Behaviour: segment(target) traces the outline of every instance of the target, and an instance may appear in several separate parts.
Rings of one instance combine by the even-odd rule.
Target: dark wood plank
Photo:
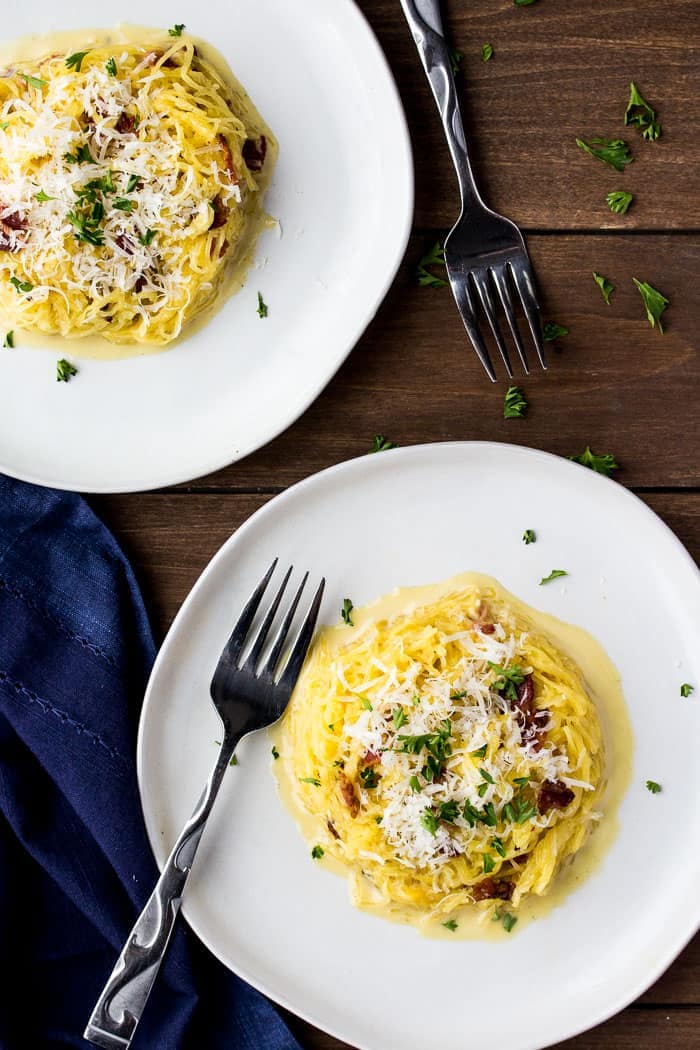
[[[695,182],[700,148],[700,111],[696,103],[700,87],[700,5],[694,0],[666,0],[662,3],[597,0],[544,0],[519,9],[509,0],[482,0],[477,4],[448,0],[446,24],[454,43],[465,53],[459,86],[478,179],[489,204],[527,228],[700,228],[700,199]],[[411,129],[417,166],[417,222],[419,226],[452,225],[458,210],[456,185],[435,106],[396,0],[360,0],[393,67]],[[582,153],[574,139],[596,136],[627,139],[635,157],[623,176]],[[632,79],[662,120],[662,138],[654,143],[644,142],[637,131],[622,124]],[[626,217],[612,215],[605,202],[605,193],[623,187],[634,193],[637,201]],[[490,41],[495,54],[487,64],[481,60],[481,46]]]
[[[697,352],[697,275],[700,270],[700,238],[660,235],[532,236],[529,243],[541,288],[543,315],[569,326],[571,334],[556,345],[547,374],[536,368],[522,384],[531,403],[527,420],[502,420],[504,381],[491,385],[472,350],[448,288],[418,288],[414,275],[415,264],[435,236],[413,237],[400,274],[372,325],[327,389],[296,424],[259,452],[197,483],[212,487],[286,486],[335,462],[366,452],[375,433],[385,433],[401,445],[434,440],[464,439],[510,441],[569,456],[586,446],[613,451],[624,468],[619,477],[630,486],[695,486],[700,484],[700,459],[691,451],[700,431],[700,356]],[[664,336],[649,326],[631,276],[650,282],[671,299]],[[611,306],[605,305],[591,275],[595,269],[616,284]]]

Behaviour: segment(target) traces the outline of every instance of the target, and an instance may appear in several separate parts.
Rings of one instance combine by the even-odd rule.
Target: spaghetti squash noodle
[[[580,849],[599,819],[606,778],[603,733],[596,708],[578,667],[535,626],[520,603],[512,604],[494,581],[460,577],[425,602],[408,602],[389,615],[376,616],[369,605],[356,627],[327,628],[319,635],[295,691],[280,731],[279,749],[296,808],[313,817],[316,854],[334,858],[349,875],[354,902],[361,907],[400,912],[410,921],[447,920],[462,908],[514,918],[529,895],[547,895],[560,867]]]
[[[113,343],[164,346],[176,338],[185,324],[217,300],[226,271],[249,260],[263,213],[263,196],[275,160],[276,142],[238,83],[221,73],[189,37],[160,35],[160,44],[121,40],[118,33],[81,45],[86,48],[13,63],[0,73],[0,313],[4,326],[70,337],[98,335]]]

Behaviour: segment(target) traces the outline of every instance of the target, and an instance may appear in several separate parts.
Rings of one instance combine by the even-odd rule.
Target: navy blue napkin
[[[0,476],[0,969],[1,973],[0,1046],[4,1050],[41,1050],[90,1046],[82,1038],[84,1026],[122,945],[157,876],[139,808],[134,759],[139,710],[155,649],[135,577],[116,542],[79,496],[39,488]],[[135,1050],[300,1050],[269,1001],[231,975],[180,922],[133,1043]]]

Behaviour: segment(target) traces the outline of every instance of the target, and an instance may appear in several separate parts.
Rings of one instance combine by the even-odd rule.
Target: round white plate
[[[373,33],[352,0],[209,0],[205,3],[181,0],[176,8],[165,0],[123,0],[111,14],[88,0],[36,0],[31,4],[11,4],[3,18],[0,34],[6,40],[39,32],[126,23],[168,28],[176,18],[219,49],[280,141],[280,156],[267,199],[267,210],[281,222],[282,237],[274,230],[264,232],[245,288],[202,328],[165,353],[114,362],[77,361],[69,346],[64,355],[78,362],[80,374],[68,384],[55,382],[56,353],[29,349],[30,337],[16,338],[17,350],[0,352],[0,470],[19,478],[53,486],[93,492],[139,490],[181,482],[220,468],[262,446],[298,418],[332,377],[377,311],[404,254],[413,212],[413,166],[405,118],[392,76]],[[258,289],[269,306],[269,317],[261,320],[256,314]]]
[[[329,581],[321,619],[336,623],[346,595],[359,605],[402,585],[426,584],[468,569],[491,574],[527,603],[587,629],[600,640],[620,671],[635,735],[632,781],[620,810],[621,831],[599,869],[556,909],[503,943],[435,940],[352,908],[344,880],[314,864],[295,824],[276,795],[268,734],[256,734],[240,747],[240,766],[228,772],[185,895],[184,913],[197,934],[225,964],[277,1001],[343,1040],[367,1050],[488,1047],[492,1050],[535,1050],[603,1021],[643,992],[681,950],[700,922],[700,764],[697,760],[700,683],[700,574],[676,538],[646,506],[615,482],[548,454],[500,444],[460,443],[419,446],[366,456],[315,475],[272,500],[237,531],[208,566],[178,615],[157,660],[143,710],[137,759],[147,829],[159,864],[184,824],[215,760],[220,727],[207,695],[213,668],[244,600],[274,555]],[[538,582],[555,567],[568,570],[569,576],[541,588]],[[644,788],[647,778],[661,782],[664,791],[654,797]],[[524,528],[536,529],[537,543],[525,547],[521,539]],[[680,684],[696,683],[696,698],[681,699]]]

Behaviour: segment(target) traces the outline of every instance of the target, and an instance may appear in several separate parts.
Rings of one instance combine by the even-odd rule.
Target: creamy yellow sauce
[[[34,330],[15,329],[15,344],[18,348],[24,345],[78,358],[110,361],[165,352],[182,343],[190,336],[205,326],[226,300],[242,288],[254,258],[257,239],[263,229],[274,227],[275,221],[264,210],[262,205],[275,165],[278,149],[276,138],[262,119],[247,93],[232,72],[224,56],[208,42],[188,34],[200,55],[214,67],[226,83],[240,93],[244,103],[244,110],[251,123],[261,127],[267,139],[268,149],[266,163],[258,178],[260,208],[250,218],[246,237],[250,246],[243,256],[227,265],[218,279],[217,295],[213,302],[186,325],[179,336],[166,345],[138,344],[114,344],[97,335],[74,338],[50,335]],[[69,53],[99,45],[114,46],[129,44],[159,47],[168,46],[167,29],[155,29],[123,23],[112,29],[99,28],[61,31],[45,34],[38,34],[0,43],[0,69],[56,53]]]
[[[363,905],[363,909],[395,922],[416,926],[424,935],[446,939],[504,939],[557,908],[600,864],[618,832],[618,809],[631,778],[633,736],[618,672],[598,641],[584,630],[530,607],[506,590],[492,577],[468,571],[438,584],[400,589],[352,612],[354,627],[343,625],[323,628],[319,635],[328,646],[345,645],[371,621],[387,619],[416,607],[430,604],[450,593],[472,586],[495,588],[498,597],[527,619],[580,668],[588,694],[595,703],[605,740],[605,787],[599,807],[603,815],[585,844],[558,874],[552,887],[545,896],[527,895],[517,910],[518,923],[509,935],[499,922],[493,921],[491,912],[469,905],[454,913],[458,926],[454,932],[445,929],[439,921],[419,919],[413,910],[383,904]],[[292,762],[284,760],[284,718],[268,732],[281,757],[273,763],[281,800],[296,822],[305,840],[312,845],[326,834],[324,819],[303,810],[293,802]],[[312,861],[343,877],[347,877],[347,867],[327,854],[319,861]],[[503,910],[511,910],[506,902]]]

